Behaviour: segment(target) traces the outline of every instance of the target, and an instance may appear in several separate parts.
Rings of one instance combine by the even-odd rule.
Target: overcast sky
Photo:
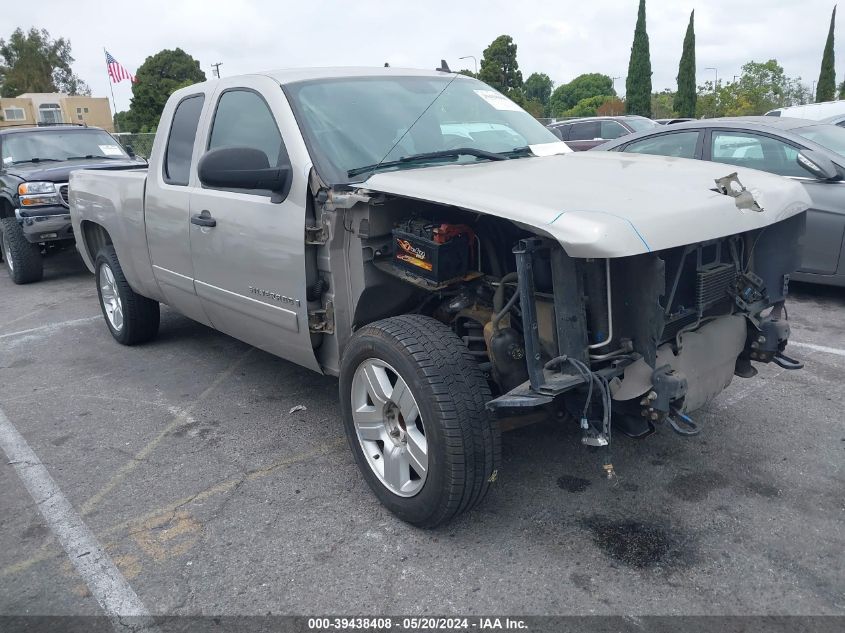
[[[444,57],[453,70],[472,66],[472,60],[458,60],[460,56],[475,55],[480,62],[483,50],[497,35],[510,34],[518,45],[518,61],[524,77],[536,71],[548,73],[557,86],[585,72],[601,72],[616,78],[617,91],[623,92],[637,10],[637,0],[534,1],[530,0],[420,0],[416,1],[358,0],[354,2],[307,0],[136,0],[132,1],[42,0],[36,3],[4,1],[1,37],[6,38],[16,26],[46,28],[52,35],[71,39],[75,72],[91,86],[94,96],[110,96],[103,47],[133,73],[146,57],[164,48],[180,47],[200,61],[203,70],[211,78],[211,63],[222,62],[221,74],[230,75],[284,67],[359,65],[435,68]],[[817,78],[833,0],[646,0],[654,89],[673,88],[690,10],[696,8],[697,72],[698,83],[714,77],[714,66],[720,78],[731,80],[745,62],[776,58],[789,76],[800,76],[808,86]],[[113,87],[119,111],[128,107],[131,91],[127,81]],[[845,53],[840,53],[837,65],[838,82],[843,79]]]

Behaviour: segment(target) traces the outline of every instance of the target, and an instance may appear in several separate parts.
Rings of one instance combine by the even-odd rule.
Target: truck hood
[[[800,183],[768,173],[721,164],[678,158],[626,154],[587,152],[479,163],[461,164],[378,173],[363,182],[360,189],[450,205],[514,221],[557,240],[570,256],[604,258],[623,257],[713,239],[766,226],[807,210],[811,200]],[[738,207],[737,198],[718,192],[715,180],[735,173],[763,211]]]
[[[88,159],[78,159],[69,161],[57,162],[47,161],[40,163],[22,163],[9,167],[5,172],[24,181],[34,181],[67,182],[71,172],[82,169],[124,169],[145,167],[146,163],[138,160],[130,159],[112,159],[108,160]]]

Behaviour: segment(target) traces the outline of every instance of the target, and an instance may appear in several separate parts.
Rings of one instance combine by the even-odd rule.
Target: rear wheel
[[[20,225],[15,218],[2,218],[0,222],[0,248],[7,272],[15,284],[25,284],[40,281],[43,277],[43,263],[40,248],[35,244],[28,242]]]
[[[155,337],[158,331],[160,319],[159,303],[134,292],[127,282],[113,247],[109,245],[100,250],[95,261],[95,271],[99,300],[106,323],[113,337],[120,343],[126,345],[133,345],[149,341]]]
[[[474,359],[460,339],[445,324],[417,314],[386,319],[361,328],[352,338],[344,354],[340,375],[340,400],[347,437],[363,476],[381,502],[404,521],[423,527],[434,527],[473,507],[483,499],[497,474],[500,452],[500,439],[496,422],[486,413],[485,404],[491,397],[489,387]]]

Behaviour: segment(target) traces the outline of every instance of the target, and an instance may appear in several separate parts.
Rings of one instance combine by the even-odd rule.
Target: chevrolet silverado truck
[[[71,216],[81,255],[94,275],[106,326],[119,344],[132,345],[151,340],[158,331],[160,305],[309,369],[338,377],[341,416],[354,458],[377,498],[399,517],[418,526],[435,526],[478,504],[499,475],[501,420],[553,414],[578,426],[582,443],[595,450],[608,477],[613,476],[612,431],[642,438],[660,425],[690,436],[698,431],[691,414],[719,394],[735,376],[753,377],[756,363],[776,362],[791,370],[802,365],[784,354],[789,332],[784,303],[809,200],[800,184],[766,173],[689,160],[610,153],[574,153],[514,102],[475,79],[442,71],[322,68],[271,72],[199,83],[174,92],[164,109],[147,170],[75,171],[70,180]]]
[[[0,253],[13,283],[22,284],[40,281],[43,275],[42,251],[46,253],[71,245],[74,239],[68,206],[68,179],[71,172],[78,169],[129,167],[137,167],[143,163],[133,159],[107,131],[98,128],[72,125],[56,125],[41,127],[12,127],[0,129]]]

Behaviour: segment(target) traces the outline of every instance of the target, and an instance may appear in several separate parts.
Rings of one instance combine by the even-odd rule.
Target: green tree
[[[121,131],[150,131],[155,130],[167,99],[177,89],[206,80],[206,74],[201,70],[199,62],[179,47],[173,50],[165,49],[147,58],[136,73],[137,82],[132,85],[133,96],[130,103],[129,115],[126,122],[130,129]]]
[[[462,69],[457,72],[460,74],[471,77],[476,78],[476,77],[475,73],[471,70],[467,69]]]
[[[529,99],[521,106],[533,116],[538,119],[544,117],[546,114],[546,107],[539,101],[535,99]]]
[[[625,105],[623,101],[617,97],[611,96],[600,106],[596,109],[596,115],[601,116],[618,116],[624,114],[625,110]]]
[[[774,108],[805,103],[812,99],[809,91],[801,82],[800,78],[789,78],[776,60],[772,59],[765,62],[748,62],[742,66],[742,72],[738,81],[726,83],[719,82],[714,89],[713,81],[709,81],[699,88],[696,113],[699,117],[760,115]]]
[[[597,95],[580,100],[571,108],[562,112],[559,116],[568,117],[573,117],[596,116],[599,108],[609,101],[617,99],[611,95]]]
[[[679,116],[695,116],[695,110],[693,110],[691,115],[683,115],[678,112],[674,106],[678,101],[678,95],[667,88],[661,92],[653,94],[651,98],[651,107],[653,118],[676,118]]]
[[[32,28],[26,33],[18,27],[7,40],[0,39],[0,97],[11,97],[30,92],[61,92],[72,95],[90,95],[90,88],[71,70],[74,59],[71,54],[71,42],[62,38],[53,40],[47,30],[39,30]]]
[[[843,82],[839,85],[838,92],[838,98],[841,99],[845,99],[845,80],[843,80]]]
[[[630,114],[651,117],[652,72],[650,60],[649,43],[646,27],[645,0],[640,0],[637,19],[626,81],[626,111]]]
[[[544,109],[548,107],[553,87],[553,82],[547,74],[534,72],[525,80],[524,87],[524,92],[527,99],[537,101],[542,105]]]
[[[505,95],[513,88],[521,88],[523,83],[522,74],[518,67],[517,58],[517,47],[510,35],[501,35],[494,40],[483,52],[478,78]]]
[[[694,11],[692,11],[683,43],[683,47],[677,79],[678,90],[674,97],[673,110],[681,117],[695,117],[697,95],[696,88],[695,36],[694,27]]]
[[[834,32],[836,12],[836,6],[834,6],[831,17],[829,31],[823,53],[819,78],[817,84],[815,99],[816,102],[821,102],[834,100],[836,92],[834,57]]]
[[[560,85],[552,94],[549,101],[549,112],[551,116],[562,116],[563,112],[572,108],[581,100],[600,95],[611,96],[616,96],[611,77],[600,73],[590,73],[580,75],[568,83]]]

